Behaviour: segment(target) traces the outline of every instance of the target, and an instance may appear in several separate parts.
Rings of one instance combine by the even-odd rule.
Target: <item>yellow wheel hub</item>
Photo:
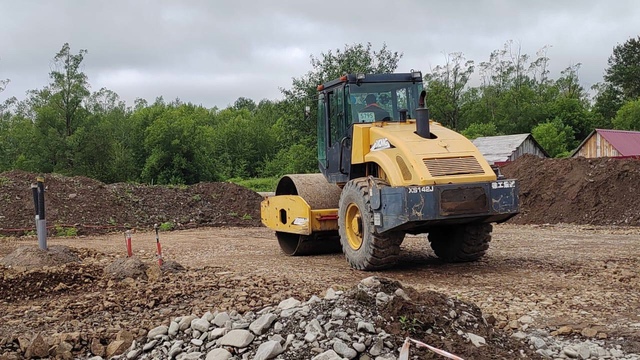
[[[362,246],[363,240],[362,235],[363,230],[362,223],[362,219],[360,211],[356,204],[350,203],[347,208],[346,213],[345,225],[347,238],[349,246],[354,250],[358,250]]]

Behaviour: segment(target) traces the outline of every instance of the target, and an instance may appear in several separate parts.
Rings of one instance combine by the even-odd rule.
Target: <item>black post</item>
[[[43,250],[47,250],[47,232],[45,216],[45,204],[44,195],[45,191],[44,184],[44,177],[37,177],[37,207],[36,205],[37,212],[36,219],[37,217],[36,226],[37,234],[38,238],[39,248]]]
[[[38,199],[39,197],[38,192],[38,188],[37,184],[32,184],[31,187],[33,195],[34,205],[36,220],[38,219],[37,217],[39,214],[38,203],[39,203]]]
[[[44,195],[45,191],[44,186],[44,178],[42,177],[38,177],[37,179],[38,195],[38,211],[39,219],[44,220],[45,218],[45,204]]]

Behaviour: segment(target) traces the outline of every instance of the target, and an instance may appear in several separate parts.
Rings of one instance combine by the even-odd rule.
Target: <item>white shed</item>
[[[519,157],[528,154],[537,156],[543,158],[549,157],[545,150],[538,144],[531,134],[528,133],[524,134],[520,134],[485,137],[480,137],[471,141],[479,150],[490,164],[500,164],[506,162],[513,161]]]

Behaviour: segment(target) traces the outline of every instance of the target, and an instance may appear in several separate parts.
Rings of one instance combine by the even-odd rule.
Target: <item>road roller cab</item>
[[[304,174],[286,175],[280,180],[274,196],[264,200],[261,206],[262,222],[275,231],[282,250],[289,255],[307,255],[342,250],[352,267],[364,270],[375,270],[390,267],[396,263],[405,234],[427,233],[434,252],[445,261],[474,261],[485,255],[491,236],[491,223],[504,221],[518,213],[518,189],[516,180],[502,178],[487,162],[471,142],[463,136],[430,120],[420,72],[397,74],[350,74],[318,86],[318,163],[321,174]]]

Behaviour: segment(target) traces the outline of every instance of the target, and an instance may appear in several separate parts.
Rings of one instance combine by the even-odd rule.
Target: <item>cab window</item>
[[[326,124],[325,119],[326,113],[325,98],[324,94],[320,93],[318,100],[317,128],[318,150],[318,161],[326,167],[326,145],[327,141],[326,136]]]
[[[329,134],[330,134],[328,143],[333,144],[338,141],[344,136],[346,127],[344,113],[344,92],[343,88],[337,88],[328,92],[329,126]]]

